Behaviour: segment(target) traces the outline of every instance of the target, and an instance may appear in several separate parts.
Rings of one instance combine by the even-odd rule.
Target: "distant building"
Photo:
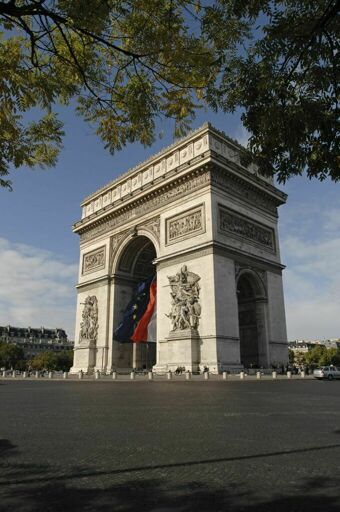
[[[295,353],[299,352],[300,353],[305,353],[312,349],[315,345],[315,343],[307,342],[306,342],[302,340],[295,340],[297,341],[289,342],[287,347]]]
[[[336,339],[318,340],[313,343],[316,345],[322,345],[326,347],[327,348],[340,348],[340,339]]]
[[[335,338],[337,339],[319,340],[308,341],[302,340],[297,340],[288,342],[288,348],[294,352],[306,353],[307,352],[316,346],[324,346],[328,349],[333,348],[340,348],[340,338]]]
[[[59,328],[51,329],[43,327],[39,328],[23,327],[15,327],[8,325],[10,326],[0,326],[0,342],[15,344],[16,345],[23,349],[25,358],[30,359],[42,352],[49,351],[57,352],[67,350],[73,350],[74,346],[74,342],[68,340],[68,336],[64,330]]]

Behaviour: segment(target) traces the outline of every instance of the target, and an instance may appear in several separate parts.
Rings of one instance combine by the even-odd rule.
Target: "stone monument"
[[[244,368],[286,364],[288,356],[282,277],[277,226],[279,206],[285,203],[286,195],[275,187],[271,179],[263,177],[253,165],[247,168],[242,165],[242,155],[245,149],[209,124],[205,125],[124,174],[82,201],[82,219],[72,228],[80,237],[80,256],[75,344],[73,372],[109,371],[136,368],[146,368],[161,372],[183,367],[187,370],[198,371],[207,366],[211,372],[234,371]],[[157,273],[157,343],[117,343],[113,334],[138,283]]]

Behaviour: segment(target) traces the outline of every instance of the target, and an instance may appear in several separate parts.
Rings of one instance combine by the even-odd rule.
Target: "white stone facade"
[[[265,366],[287,363],[288,354],[282,282],[282,274],[277,227],[277,208],[286,202],[286,195],[274,187],[271,180],[262,178],[254,168],[248,169],[241,165],[242,147],[208,124],[141,164],[88,198],[82,204],[82,219],[74,225],[74,232],[80,234],[80,257],[74,364],[72,372],[98,370],[108,372],[114,369],[150,366],[151,360],[147,361],[144,347],[116,343],[114,333],[137,282],[153,270],[157,272],[157,345],[152,347],[154,369],[160,371],[175,370],[179,365],[195,372],[207,365],[212,372],[236,369],[246,366]],[[198,328],[172,330],[169,277],[178,274],[184,265],[190,273],[199,276],[199,306],[201,310]],[[89,297],[95,297],[97,308],[85,306]]]

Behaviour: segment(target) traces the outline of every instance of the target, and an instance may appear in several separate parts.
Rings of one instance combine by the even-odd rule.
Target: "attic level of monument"
[[[179,366],[196,372],[208,366],[212,372],[232,371],[249,366],[265,367],[274,364],[286,364],[288,355],[282,282],[283,267],[280,257],[278,230],[278,207],[285,203],[286,196],[252,166],[247,169],[241,163],[242,147],[206,123],[199,129],[147,160],[90,196],[82,204],[82,219],[72,228],[80,237],[80,253],[74,361],[72,371],[103,371],[151,368],[158,372],[173,371]],[[150,313],[142,329],[138,329],[140,307],[142,303]],[[145,302],[146,293],[153,297],[152,307]],[[140,289],[145,289],[143,301],[138,294]]]
[[[151,208],[157,207],[152,199],[155,195],[166,194],[165,201],[175,187],[181,187],[176,194],[186,193],[183,179],[187,182],[191,175],[197,179],[201,176],[201,186],[210,180],[212,185],[221,187],[225,190],[229,190],[231,194],[240,195],[250,203],[266,210],[270,213],[275,215],[277,206],[284,203],[286,199],[286,195],[274,187],[271,179],[261,176],[257,169],[252,165],[247,169],[241,165],[240,154],[246,150],[231,140],[208,124],[204,124],[201,128],[137,166],[84,200],[82,204],[82,219],[73,226],[75,232],[82,233],[90,223],[94,227],[94,222],[110,215],[120,215],[135,207],[141,202],[149,201]],[[210,172],[205,178],[202,174]],[[200,184],[196,183],[196,189]]]
[[[214,128],[211,124],[207,122],[197,129],[192,131],[187,135],[176,141],[172,144],[158,152],[139,164],[123,173],[118,177],[85,198],[81,204],[81,206],[88,204],[88,201],[92,200],[100,194],[106,192],[114,186],[119,184],[124,180],[131,177],[136,173],[143,171],[156,164],[161,164],[161,168],[165,170],[167,167],[167,162],[163,163],[164,157],[169,157],[174,151],[181,150],[180,159],[181,157],[180,165],[186,162],[190,156],[189,147],[188,149],[188,154],[186,146],[189,142],[194,144],[195,157],[200,154],[201,142],[199,138],[206,133],[213,134],[219,139],[228,144],[228,147],[236,152],[245,151],[245,148],[235,140],[232,139],[223,132]],[[156,168],[154,177],[157,177],[160,172]],[[152,176],[148,174],[144,178],[145,181]],[[218,141],[217,143],[217,147],[215,143],[215,148],[219,150]],[[272,181],[269,177],[268,181],[271,183]],[[170,166],[175,167],[170,162]]]

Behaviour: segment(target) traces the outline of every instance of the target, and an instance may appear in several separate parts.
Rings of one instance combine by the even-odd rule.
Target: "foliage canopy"
[[[46,351],[38,354],[31,360],[28,362],[28,366],[33,370],[64,371],[69,371],[73,363],[73,351],[64,351],[58,352]]]
[[[66,105],[76,97],[78,112],[93,125],[109,151],[113,152],[136,140],[150,146],[157,133],[157,117],[164,116],[175,120],[175,135],[182,135],[187,131],[199,105],[206,104],[213,108],[231,112],[241,106],[243,123],[250,133],[249,148],[254,159],[264,173],[277,175],[280,181],[306,170],[309,177],[339,179],[339,111],[338,107],[339,33],[338,0],[311,2],[307,0],[201,0],[105,0],[0,0],[0,112],[0,185],[11,186],[7,176],[11,166],[54,166],[62,145],[63,127],[56,113],[56,104]]]
[[[260,169],[266,174],[276,173],[279,181],[283,182],[293,175],[298,175],[305,171],[310,178],[316,177],[322,180],[328,176],[335,181],[340,178],[339,131],[339,62],[340,38],[339,1],[320,0],[316,2],[305,0],[247,0],[220,1],[214,11],[216,22],[207,25],[215,45],[221,48],[220,54],[222,60],[220,89],[208,86],[208,101],[229,111],[239,107],[243,108],[242,120],[250,135],[249,146]],[[230,47],[229,30],[222,30],[230,24],[233,18],[237,24],[244,23],[248,32],[237,42],[243,46],[240,52],[231,47],[232,53],[225,51]],[[217,31],[218,22],[221,30]]]
[[[340,348],[328,348],[322,345],[317,345],[307,352],[295,352],[289,349],[289,360],[290,364],[294,364],[300,367],[306,366],[315,367],[319,366],[336,365],[340,365]]]
[[[23,349],[13,344],[8,344],[0,341],[0,368],[11,369],[11,368],[16,369],[21,369],[23,358],[24,360],[24,354]]]
[[[63,351],[57,352],[49,351],[41,352],[34,357],[29,361],[24,359],[24,352],[22,348],[12,343],[0,342],[0,368],[19,370],[24,370],[28,368],[36,370],[44,370],[69,371],[73,363],[73,351]]]

